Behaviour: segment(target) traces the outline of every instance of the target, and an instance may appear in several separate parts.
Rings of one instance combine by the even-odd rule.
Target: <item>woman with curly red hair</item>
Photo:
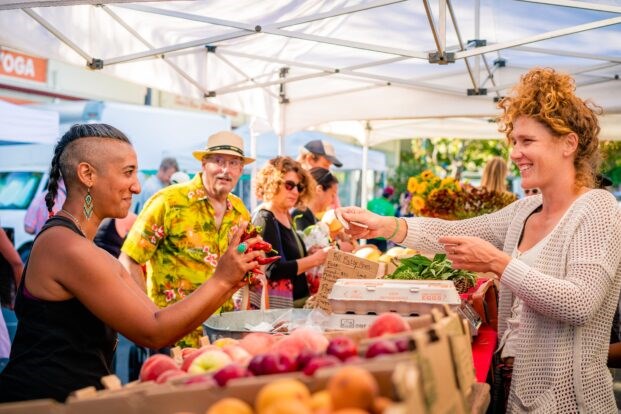
[[[309,289],[305,273],[308,270],[325,262],[327,255],[327,249],[318,249],[311,253],[307,252],[303,242],[295,230],[290,213],[292,209],[306,205],[314,195],[314,180],[306,170],[296,161],[288,157],[279,156],[271,160],[258,172],[255,183],[256,195],[264,202],[253,216],[253,224],[261,228],[261,236],[277,250],[281,258],[268,266],[266,270],[269,286],[269,302],[271,308],[302,307],[309,295]],[[256,295],[251,295],[252,306],[258,307]]]
[[[355,237],[365,238],[382,236],[425,252],[446,251],[455,268],[495,273],[500,281],[499,322],[500,351],[502,358],[514,357],[512,381],[508,398],[507,412],[574,413],[578,412],[617,413],[611,376],[606,366],[610,330],[621,286],[621,213],[613,196],[606,191],[595,189],[595,177],[599,163],[597,107],[576,96],[573,78],[552,69],[536,68],[525,74],[510,95],[500,101],[500,124],[512,147],[510,157],[520,170],[523,188],[539,188],[539,194],[519,200],[496,212],[461,221],[448,221],[425,218],[394,219],[377,216],[365,210],[353,207],[342,209],[342,216],[351,223],[350,231]],[[368,228],[356,226],[355,222],[366,224]]]

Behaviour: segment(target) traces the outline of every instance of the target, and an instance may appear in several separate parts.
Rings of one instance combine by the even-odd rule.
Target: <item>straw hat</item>
[[[228,131],[222,131],[214,134],[209,137],[207,143],[206,148],[202,150],[193,151],[193,155],[197,160],[201,161],[205,156],[213,154],[222,154],[243,157],[245,165],[254,162],[255,159],[244,156],[244,145],[243,140],[240,136]]]

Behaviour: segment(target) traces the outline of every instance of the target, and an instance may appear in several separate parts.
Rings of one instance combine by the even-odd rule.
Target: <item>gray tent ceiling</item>
[[[609,113],[621,113],[619,70],[621,62],[621,1],[515,0],[409,0],[355,0],[275,1],[237,0],[135,2],[115,1],[10,1],[0,4],[0,44],[104,71],[141,83],[184,95],[208,99],[220,104],[267,120],[279,132],[286,133],[329,122],[347,120],[393,120],[464,117],[469,118],[491,117],[498,113],[493,99],[503,96],[523,72],[534,66],[550,66],[574,74],[581,97],[591,98]],[[417,135],[413,125],[410,135]]]

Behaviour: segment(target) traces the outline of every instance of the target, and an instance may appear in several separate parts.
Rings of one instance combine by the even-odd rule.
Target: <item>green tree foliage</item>
[[[612,180],[615,187],[621,184],[621,142],[617,141],[602,141],[600,144],[600,149],[602,157],[602,164],[600,169],[603,174],[607,176]]]
[[[496,155],[508,159],[509,149],[504,140],[467,140],[444,138],[436,139],[415,139],[411,141],[411,151],[402,151],[400,155],[400,162],[393,177],[389,178],[389,184],[393,186],[398,194],[406,191],[408,178],[417,175],[428,168],[441,177],[448,176],[459,177],[464,170],[474,172],[482,170],[487,160]]]

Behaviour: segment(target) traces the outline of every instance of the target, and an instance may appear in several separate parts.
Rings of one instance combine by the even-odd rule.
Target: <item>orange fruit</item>
[[[245,402],[239,399],[229,397],[221,400],[212,405],[206,412],[206,414],[254,414],[251,406]]]
[[[294,379],[282,379],[270,383],[261,388],[255,399],[255,407],[258,414],[265,414],[267,409],[273,404],[280,401],[289,400],[297,400],[301,402],[306,406],[309,406],[311,401],[310,392],[304,383]]]
[[[334,411],[346,408],[357,408],[369,411],[373,406],[374,401],[378,393],[378,384],[374,377],[366,370],[357,366],[345,366],[337,372],[330,378],[327,388],[331,397]]]

